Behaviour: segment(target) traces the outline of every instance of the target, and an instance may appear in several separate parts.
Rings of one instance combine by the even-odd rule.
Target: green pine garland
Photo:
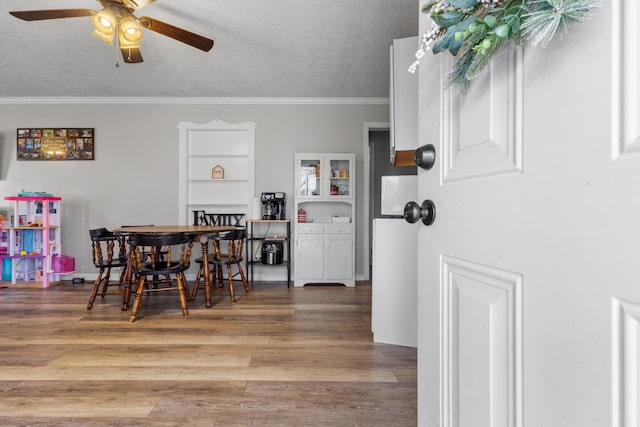
[[[569,25],[584,22],[590,18],[592,11],[600,5],[599,0],[429,0],[423,8],[423,12],[430,14],[433,21],[432,27],[422,38],[421,46],[416,55],[416,61],[409,70],[414,72],[422,56],[430,49],[435,54],[448,51],[458,58],[447,80],[448,84],[463,92],[469,87],[471,81],[488,65],[495,54],[505,43],[510,42],[517,46],[529,39],[534,46],[546,47],[558,32],[566,32]]]

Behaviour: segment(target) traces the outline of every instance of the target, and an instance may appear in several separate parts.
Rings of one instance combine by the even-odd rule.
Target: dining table
[[[224,225],[160,225],[156,226],[147,225],[143,226],[125,226],[115,229],[113,232],[119,235],[126,236],[138,233],[162,233],[166,234],[175,233],[183,233],[192,236],[194,241],[198,241],[201,243],[203,260],[208,260],[208,246],[209,236],[236,229],[239,227]],[[203,262],[203,275],[205,299],[205,307],[209,308],[212,306],[211,299],[212,291],[211,286],[209,262]],[[132,269],[130,265],[127,270],[125,297],[123,301],[122,310],[127,310],[129,305],[130,288],[132,281]],[[129,260],[129,265],[132,261],[130,255]]]

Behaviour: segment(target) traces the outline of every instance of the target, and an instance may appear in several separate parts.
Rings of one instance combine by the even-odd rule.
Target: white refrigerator
[[[417,347],[417,274],[418,224],[408,224],[402,217],[374,218],[373,225],[372,308],[372,331],[375,342],[413,347]],[[417,179],[414,175],[401,180],[404,184],[393,183],[394,190],[389,190],[392,200],[386,200],[383,176],[382,202],[384,215],[386,206],[391,209],[386,211],[386,215],[397,215],[398,206],[415,199],[417,194]]]

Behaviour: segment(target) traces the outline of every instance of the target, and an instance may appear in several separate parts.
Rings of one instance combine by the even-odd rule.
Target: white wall
[[[111,229],[126,224],[177,224],[178,160],[178,137],[177,124],[181,121],[204,123],[217,119],[232,123],[250,121],[256,123],[256,196],[265,191],[283,191],[287,193],[287,217],[292,219],[293,191],[293,156],[295,152],[356,152],[357,186],[356,274],[362,276],[366,264],[361,242],[363,231],[363,163],[362,142],[363,122],[388,122],[388,104],[377,99],[370,102],[334,100],[334,104],[315,102],[281,103],[230,103],[138,100],[100,100],[31,102],[24,104],[0,104],[0,211],[9,211],[12,207],[2,197],[17,194],[20,190],[49,192],[62,197],[63,227],[63,252],[76,258],[77,276],[96,273],[91,261],[88,229],[104,226]],[[95,127],[95,161],[16,161],[16,129],[29,127]]]

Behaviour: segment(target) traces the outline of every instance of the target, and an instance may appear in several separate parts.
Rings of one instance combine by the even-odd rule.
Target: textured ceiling
[[[119,51],[92,36],[93,29],[89,17],[26,22],[9,15],[8,11],[19,10],[73,8],[101,9],[96,0],[4,0],[0,7],[0,97],[147,97],[388,97],[389,47],[393,39],[416,35],[418,31],[418,0],[160,0],[136,12],[137,16],[147,15],[216,40],[213,49],[207,53],[145,29],[141,47],[144,62],[140,64],[124,64]]]

